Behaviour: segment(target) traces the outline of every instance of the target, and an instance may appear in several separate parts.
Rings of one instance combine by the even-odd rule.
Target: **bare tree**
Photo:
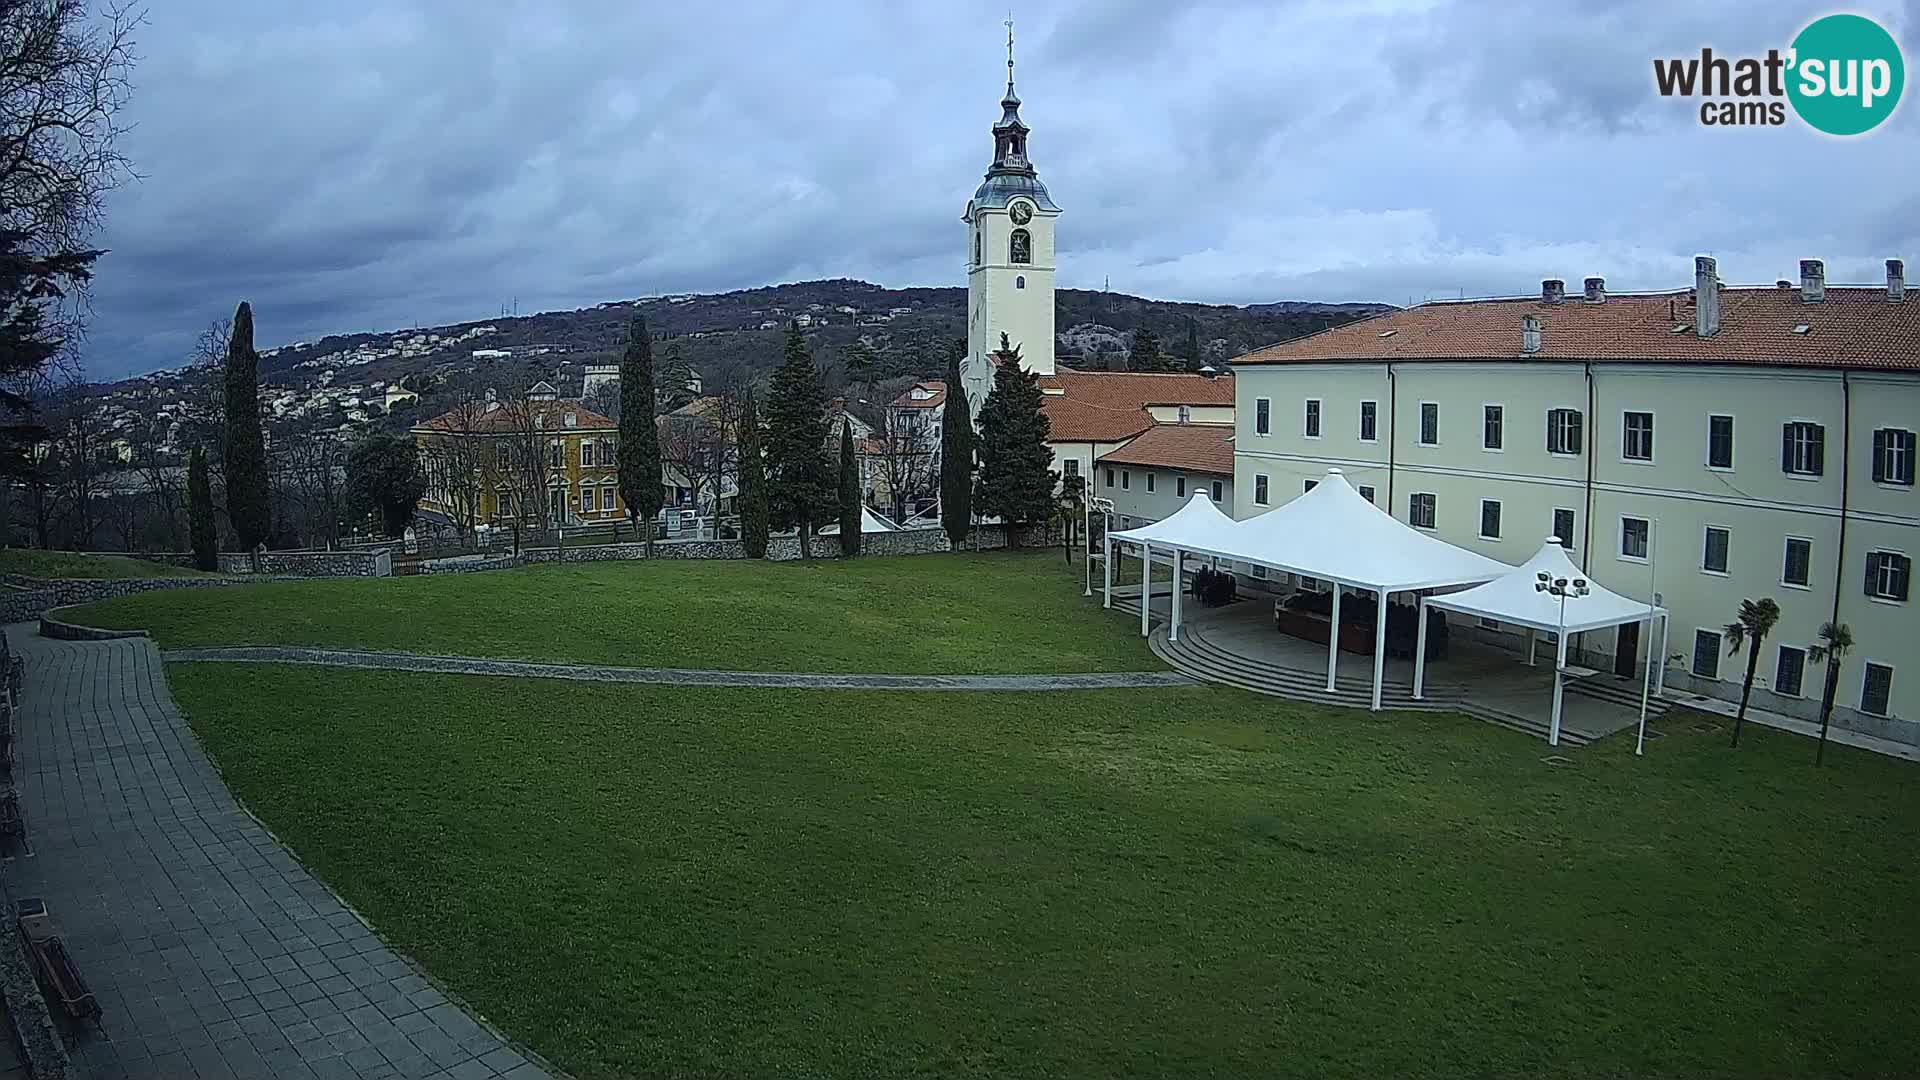
[[[696,511],[707,507],[717,518],[729,477],[735,476],[736,456],[728,401],[719,395],[694,401],[690,407],[658,418],[661,458],[669,485],[688,488],[690,500]]]
[[[430,499],[442,509],[463,543],[479,523],[481,496],[495,470],[493,440],[490,436],[497,419],[489,414],[500,406],[490,399],[480,378],[468,375],[448,378],[436,397],[445,410],[423,425],[432,433],[422,438],[420,448],[422,466],[427,475]]]
[[[918,500],[932,496],[938,479],[937,458],[938,444],[923,413],[929,410],[884,409],[868,442],[878,468],[878,478],[884,486],[893,519],[897,524],[908,518],[908,507]]]
[[[510,522],[514,530],[516,550],[520,541],[520,525],[531,507],[545,507],[552,481],[568,467],[563,444],[556,438],[564,430],[560,422],[560,410],[553,398],[521,390],[499,403],[500,425],[505,435],[495,439],[495,458],[500,484],[510,494],[515,510]],[[545,521],[544,513],[533,520]]]

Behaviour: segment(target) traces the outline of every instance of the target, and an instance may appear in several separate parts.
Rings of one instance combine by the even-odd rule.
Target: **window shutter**
[[[1584,418],[1582,413],[1575,411],[1569,413],[1570,419],[1572,436],[1569,451],[1574,454],[1583,454],[1583,440]]]
[[[1546,435],[1546,448],[1550,454],[1554,449],[1554,439],[1555,413],[1552,409],[1547,412]]]
[[[1911,576],[1911,561],[1909,557],[1903,556],[1888,556],[1889,559],[1897,560],[1896,565],[1898,572],[1895,577],[1895,587],[1896,598],[1903,602],[1907,600]]]
[[[1814,424],[1811,428],[1814,438],[1812,456],[1812,471],[1815,476],[1823,475],[1824,455],[1824,426]]]
[[[1872,478],[1874,482],[1884,482],[1888,479],[1885,466],[1890,433],[1884,429],[1873,432],[1872,465]]]
[[[1885,557],[1880,553],[1870,551],[1866,558],[1866,572],[1864,588],[1865,594],[1870,597],[1874,595],[1877,577],[1877,572],[1880,560]]]
[[[1783,472],[1791,473],[1793,469],[1793,455],[1794,449],[1793,424],[1787,423],[1782,426],[1782,457],[1781,462]]]

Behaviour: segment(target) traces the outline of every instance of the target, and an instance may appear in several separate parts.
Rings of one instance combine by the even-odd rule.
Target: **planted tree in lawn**
[[[959,549],[963,546],[971,527],[971,509],[974,457],[974,429],[966,390],[962,378],[962,364],[966,351],[966,341],[958,340],[950,350],[946,378],[947,395],[943,407],[940,472],[942,523],[952,548]]]
[[[854,557],[860,554],[862,543],[862,504],[858,470],[850,422],[843,421],[840,440],[839,459],[839,540],[843,557]]]
[[[631,522],[642,531],[648,558],[653,557],[654,523],[664,502],[660,445],[655,417],[654,373],[650,339],[643,316],[635,316],[631,321],[620,373],[621,416],[619,421],[617,453],[617,482]]]
[[[1820,709],[1820,730],[1815,762],[1818,767],[1822,762],[1843,659],[1855,645],[1850,628],[1846,623],[1827,622],[1822,624],[1819,633],[1820,642],[1808,649],[1808,658],[1816,663],[1826,663],[1827,669]]]
[[[1019,361],[1019,349],[1007,345],[1004,333],[992,390],[980,413],[978,507],[981,514],[1001,517],[1006,526],[1008,547],[1016,546],[1019,526],[1047,522],[1052,515],[1057,474],[1049,468],[1053,454],[1047,443],[1051,428],[1042,408],[1044,398],[1035,373],[1025,370]]]
[[[768,505],[772,524],[779,529],[797,529],[801,559],[811,558],[811,539],[817,526],[831,514],[836,501],[835,479],[826,449],[829,434],[825,409],[825,396],[811,352],[797,324],[790,324],[783,363],[773,374],[767,409],[766,456]]]
[[[761,434],[754,394],[748,390],[743,392],[738,425],[738,484],[737,505],[740,517],[742,543],[748,558],[760,559],[766,556],[769,541],[770,521],[765,463],[762,448]]]
[[[204,571],[218,570],[217,533],[211,485],[207,460],[204,450],[196,446],[191,453],[188,474],[189,530],[195,566]]]
[[[1076,533],[1085,516],[1086,478],[1076,474],[1062,477],[1059,490],[1055,499],[1055,514],[1062,526],[1063,549],[1067,563],[1071,566]]]
[[[1772,598],[1742,600],[1736,620],[1725,625],[1724,634],[1729,654],[1739,651],[1744,644],[1748,651],[1747,662],[1731,745],[1737,747],[1744,719],[1749,703],[1762,643],[1775,626],[1780,616],[1780,609]]]
[[[266,541],[272,531],[268,471],[259,411],[258,386],[258,356],[254,348],[254,326],[250,305],[243,301],[236,311],[229,340],[225,370],[224,459],[228,513],[241,547],[249,550]]]
[[[386,537],[397,538],[401,536],[414,515],[418,502],[427,489],[427,480],[414,441],[402,436],[373,434],[356,444],[348,456],[346,470],[351,504],[356,513],[379,515]]]

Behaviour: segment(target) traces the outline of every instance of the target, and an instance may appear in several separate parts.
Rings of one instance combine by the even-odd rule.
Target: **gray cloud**
[[[97,378],[177,363],[201,327],[245,297],[254,303],[263,343],[489,317],[517,296],[522,312],[667,291],[713,290],[840,274],[897,286],[961,284],[964,235],[957,217],[986,164],[1004,73],[999,15],[949,4],[694,7],[593,2],[347,0],[294,7],[227,0],[167,0],[144,33],[130,151],[147,179],[113,196],[87,360]],[[1836,276],[1871,277],[1888,254],[1920,258],[1920,213],[1908,179],[1920,132],[1912,104],[1867,139],[1830,140],[1799,128],[1709,132],[1686,106],[1651,93],[1651,57],[1781,45],[1823,6],[1647,3],[1553,6],[1467,2],[1221,3],[1087,2],[1020,12],[1020,90],[1037,163],[1060,205],[1060,283],[1195,300],[1370,299],[1521,292],[1539,277],[1604,274],[1615,289],[1666,287],[1686,281],[1693,253],[1712,251],[1732,280],[1772,281],[1805,255],[1826,257]],[[1920,22],[1911,3],[1866,7],[1906,40]]]

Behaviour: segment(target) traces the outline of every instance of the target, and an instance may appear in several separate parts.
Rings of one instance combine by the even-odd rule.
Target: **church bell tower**
[[[1000,348],[1002,333],[1019,351],[1023,368],[1043,375],[1052,374],[1055,366],[1054,221],[1059,212],[1030,162],[1027,150],[1028,128],[1019,116],[1020,98],[1015,94],[1012,24],[1008,22],[1008,76],[1000,120],[993,127],[995,157],[961,218],[967,227],[968,263],[968,354],[962,373],[971,404],[977,410],[991,388],[992,366],[987,357]]]

